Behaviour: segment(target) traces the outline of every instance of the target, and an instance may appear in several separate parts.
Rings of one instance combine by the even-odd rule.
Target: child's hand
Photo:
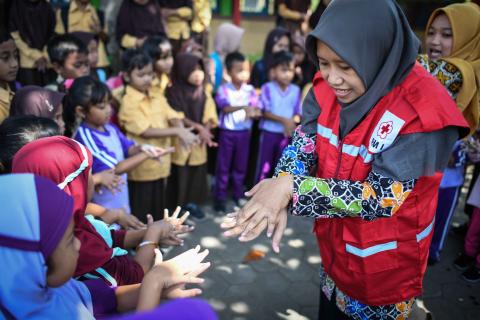
[[[194,128],[186,128],[180,127],[178,128],[179,132],[178,137],[179,138],[182,145],[185,149],[189,150],[192,145],[197,145],[200,141],[199,137],[192,132]]]
[[[206,145],[209,147],[217,147],[218,145],[217,143],[213,141],[214,135],[210,132],[211,131],[203,126],[199,125],[197,129],[200,140],[202,145]]]
[[[172,224],[166,221],[162,220],[154,221],[152,216],[149,213],[147,216],[147,231],[144,238],[144,241],[151,241],[156,243],[160,243],[160,240],[170,236],[173,232],[175,228]]]
[[[143,145],[141,145],[141,151],[145,153],[149,156],[149,158],[161,160],[161,156],[162,157],[167,154],[175,152],[175,148],[173,147],[166,148],[166,149],[146,144]]]
[[[107,188],[112,194],[115,194],[116,192],[121,190],[121,185],[122,185],[126,182],[121,178],[122,177],[115,174],[113,169],[109,169],[111,170],[106,170],[101,172],[94,175],[95,181],[96,189],[98,193],[102,193],[102,191],[100,187],[103,186]]]
[[[284,129],[284,133],[285,137],[291,137],[297,125],[293,119],[285,119],[283,122]]]
[[[143,229],[147,226],[139,220],[134,215],[130,214],[129,214],[122,208],[118,208],[120,209],[112,209],[108,211],[114,211],[117,216],[116,223],[117,223],[125,229],[129,229],[138,230]]]
[[[246,107],[244,109],[246,113],[246,117],[252,119],[258,118],[259,116],[259,109],[252,107]]]
[[[167,245],[183,245],[183,240],[178,237],[178,235],[190,232],[194,230],[193,226],[184,225],[184,223],[190,214],[188,211],[178,218],[181,208],[178,206],[170,217],[168,209],[164,209],[164,221],[171,223],[174,227],[173,231],[171,232],[169,236],[160,240],[161,243]]]
[[[201,290],[197,288],[185,290],[185,284],[196,284],[203,283],[204,279],[197,277],[210,267],[210,262],[202,262],[208,254],[208,250],[199,253],[200,245],[195,248],[187,251],[172,259],[157,264],[146,274],[142,285],[148,283],[159,283],[164,290],[162,292],[162,297],[171,298],[192,297],[201,294]]]

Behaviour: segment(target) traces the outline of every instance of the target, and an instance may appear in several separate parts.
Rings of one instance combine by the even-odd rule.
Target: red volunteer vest
[[[443,174],[437,173],[432,176],[419,177],[413,190],[405,200],[402,188],[396,188],[396,196],[389,203],[399,208],[391,218],[380,218],[369,222],[360,218],[326,219],[316,219],[315,230],[325,272],[333,279],[340,290],[349,296],[368,305],[381,305],[398,303],[421,294],[423,277],[426,267],[428,253],[432,235],[439,185]],[[468,127],[467,123],[451,98],[441,84],[417,64],[403,82],[380,100],[359,125],[339,141],[339,122],[340,106],[333,91],[318,72],[314,80],[314,93],[317,101],[321,107],[321,113],[317,122],[317,137],[316,150],[318,157],[318,166],[317,177],[357,181],[364,181],[371,170],[373,155],[380,153],[391,145],[398,135],[436,131],[448,126]],[[363,199],[368,199],[371,195],[364,191]]]

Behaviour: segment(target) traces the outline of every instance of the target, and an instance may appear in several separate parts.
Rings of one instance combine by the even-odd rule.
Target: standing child
[[[10,83],[14,81],[16,78],[19,67],[18,60],[18,51],[14,41],[11,36],[6,32],[0,29],[0,123],[9,115],[11,102],[13,98],[13,93],[10,87]]]
[[[177,126],[182,116],[171,108],[163,96],[152,95],[149,90],[154,77],[152,60],[143,52],[139,50],[131,49],[124,54],[124,71],[127,84],[119,112],[120,123],[126,131],[129,138],[140,144],[147,144],[166,149],[173,146],[172,138],[178,137],[186,147],[196,142],[197,137],[185,128]],[[161,162],[154,160],[148,160],[130,172],[128,177],[129,189],[132,212],[140,219],[150,212],[157,220],[165,207],[166,178],[170,175],[170,167],[171,163],[170,154],[163,157]]]
[[[144,51],[153,61],[155,76],[150,89],[150,92],[155,95],[164,95],[165,90],[170,81],[169,77],[173,64],[173,60],[172,47],[167,37],[159,35],[147,38],[143,46]]]
[[[216,143],[212,141],[213,136],[209,130],[217,125],[218,120],[214,100],[205,92],[205,69],[201,58],[191,54],[178,54],[173,67],[172,78],[172,85],[166,90],[166,96],[170,105],[176,110],[185,114],[184,124],[191,127],[198,133],[201,144],[193,146],[190,150],[178,148],[172,158],[172,174],[169,180],[169,197],[172,201],[171,208],[176,204],[183,206],[186,210],[190,211],[193,216],[201,219],[205,216],[198,206],[200,202],[204,201],[207,195],[207,147],[215,147]]]
[[[228,183],[231,176],[233,180],[234,196],[235,201],[238,205],[244,194],[244,184],[246,175],[249,152],[250,136],[250,131],[252,124],[252,119],[261,116],[261,112],[258,105],[258,97],[256,93],[255,88],[247,83],[250,76],[250,68],[248,62],[242,54],[238,52],[227,54],[225,61],[227,70],[232,82],[221,85],[217,92],[216,98],[217,106],[220,110],[218,159],[217,159],[215,179],[215,211],[226,212],[225,204],[228,188]]]
[[[146,40],[148,36],[159,35],[165,35],[164,25],[162,15],[162,11],[157,1],[153,0],[127,0],[123,1],[119,10],[116,22],[116,37],[118,42],[122,48],[140,48]]]
[[[120,175],[123,181],[127,181],[127,173],[148,159],[158,159],[166,153],[163,149],[144,145],[137,145],[131,140],[125,137],[121,131],[114,125],[109,123],[111,110],[110,103],[110,93],[106,85],[88,76],[76,79],[69,91],[66,110],[70,113],[66,118],[71,119],[79,117],[82,121],[73,137],[88,148],[93,156],[92,173],[95,174],[107,170],[114,169],[115,174]],[[129,203],[128,186],[123,184],[118,186],[117,192],[111,192],[104,187],[96,190],[91,201],[109,209],[124,209],[127,213],[131,212]]]
[[[56,36],[49,41],[47,50],[52,65],[57,75],[56,81],[46,86],[49,90],[59,91],[60,87],[66,79],[74,79],[79,77],[88,75],[90,72],[90,66],[88,58],[88,51],[86,46],[76,37],[67,34],[65,35]]]
[[[98,63],[93,67],[98,68],[105,68],[109,66],[109,63],[105,46],[105,42],[108,39],[107,28],[105,21],[103,12],[98,10],[92,5],[90,0],[71,0],[69,5],[57,10],[56,15],[56,21],[55,32],[58,34],[81,32],[91,33],[96,37],[98,46],[99,58]]]
[[[257,182],[271,176],[275,167],[295,128],[300,119],[301,109],[301,93],[300,88],[292,83],[294,76],[294,64],[293,55],[284,51],[273,54],[271,65],[271,71],[274,80],[269,82],[262,86],[261,93],[261,101],[263,112],[263,119],[259,126],[261,131],[256,178]]]
[[[43,86],[51,81],[51,75],[48,69],[48,58],[46,50],[47,43],[54,34],[55,22],[55,14],[49,2],[45,0],[39,0],[35,1],[29,0],[20,0],[16,1],[11,1],[9,20],[9,30],[20,52],[20,68],[18,78],[23,85],[36,85]]]

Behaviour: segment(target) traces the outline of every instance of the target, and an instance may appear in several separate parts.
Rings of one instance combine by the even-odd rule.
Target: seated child
[[[179,138],[185,147],[190,147],[198,138],[187,129],[180,127],[182,115],[172,109],[162,95],[154,95],[149,92],[154,77],[152,60],[142,51],[137,49],[130,49],[124,53],[124,77],[127,83],[119,113],[120,124],[127,133],[128,137],[139,144],[147,144],[161,148],[167,149],[173,146],[173,138]],[[161,218],[160,214],[166,206],[165,197],[166,179],[170,174],[170,155],[168,154],[162,157],[162,162],[155,160],[147,160],[129,173],[128,177],[129,189],[132,212],[141,220],[148,213],[152,214],[156,219]]]
[[[178,148],[172,157],[172,174],[168,182],[170,207],[178,205],[191,212],[192,216],[202,220],[204,214],[198,205],[206,199],[208,191],[207,182],[207,147],[214,147],[218,145],[212,140],[213,136],[210,130],[216,126],[218,122],[215,104],[211,96],[206,92],[205,79],[205,69],[202,58],[191,54],[178,54],[174,63],[172,74],[172,85],[167,88],[166,95],[169,104],[176,110],[185,114],[184,124],[196,130],[200,139],[200,144],[194,146],[190,149]]]
[[[10,35],[6,31],[0,30],[0,124],[6,118],[8,117],[10,108],[11,101],[14,95],[9,85],[16,79],[19,68],[19,53],[14,41]]]
[[[90,66],[88,58],[88,51],[86,46],[79,39],[72,35],[67,34],[53,37],[48,43],[47,48],[48,55],[53,68],[57,75],[56,81],[47,85],[46,88],[55,91],[64,90],[59,86],[62,86],[64,81],[68,79],[74,79],[79,77],[88,75],[90,72]]]
[[[172,290],[175,285],[196,284],[203,282],[198,276],[209,267],[210,262],[202,263],[209,251],[200,252],[198,247],[168,261],[158,262],[146,276],[142,284],[113,288],[108,286],[100,280],[91,280],[83,282],[72,279],[83,244],[75,234],[76,221],[72,217],[74,202],[72,198],[62,191],[50,180],[30,174],[5,175],[0,177],[0,200],[11,215],[0,215],[0,257],[3,267],[10,271],[0,273],[0,298],[2,305],[0,312],[0,318],[23,319],[27,318],[44,319],[93,319],[121,312],[137,310],[149,310],[158,306],[161,297],[173,298]],[[196,307],[199,319],[215,319],[214,312],[205,304],[201,306],[188,300],[181,304],[177,304],[176,319],[183,319],[182,308]],[[177,296],[195,296],[201,292],[198,288],[177,291]],[[154,312],[159,316],[169,314],[161,308]],[[188,259],[188,265],[178,263],[180,259]]]
[[[123,133],[114,125],[109,123],[111,111],[110,102],[110,93],[107,86],[89,76],[76,79],[69,91],[67,102],[67,119],[74,120],[80,117],[81,123],[74,135],[74,139],[86,146],[93,156],[92,174],[104,171],[114,169],[115,174],[120,175],[124,183],[118,186],[117,192],[112,192],[103,187],[95,189],[92,201],[108,209],[123,209],[130,214],[128,187],[126,183],[127,173],[148,159],[156,159],[161,162],[161,157],[171,150],[164,150],[160,148],[146,145],[137,145],[131,140],[125,137]]]
[[[36,140],[21,148],[14,157],[12,169],[12,173],[32,173],[41,175],[50,179],[74,198],[74,209],[73,213],[76,225],[75,234],[82,242],[79,261],[75,271],[75,277],[94,278],[100,278],[110,285],[134,284],[141,282],[145,273],[151,269],[154,259],[154,249],[159,242],[166,241],[170,244],[181,244],[182,240],[177,237],[176,233],[187,232],[191,229],[178,223],[183,223],[182,219],[170,219],[154,222],[150,216],[147,229],[139,230],[110,230],[102,221],[86,218],[85,213],[86,205],[90,201],[93,191],[93,184],[91,171],[92,161],[92,155],[83,145],[69,138],[57,136]],[[133,260],[124,249],[129,249],[137,247],[137,253]]]
[[[260,98],[263,112],[263,118],[259,126],[261,132],[259,150],[259,157],[257,167],[257,182],[271,176],[277,163],[280,158],[284,148],[288,145],[289,139],[300,121],[301,109],[301,95],[300,88],[292,83],[295,68],[292,54],[285,51],[280,51],[273,55],[270,71],[273,77],[272,81],[268,82],[262,86]]]
[[[16,92],[16,94],[12,101],[10,112],[10,116],[31,115],[48,118],[54,120],[57,124],[59,126],[60,134],[64,134],[65,128],[65,124],[63,118],[63,101],[66,94],[36,86],[25,86]]]
[[[48,137],[60,135],[59,127],[56,122],[48,118],[39,117],[32,115],[27,115],[23,116],[8,117],[0,126],[0,174],[11,173],[12,161],[14,156],[20,148],[30,142],[44,137]]]
[[[255,88],[247,83],[250,76],[250,70],[249,63],[242,54],[238,52],[227,54],[225,61],[227,71],[232,82],[221,85],[217,91],[216,98],[217,106],[220,111],[219,132],[219,144],[215,178],[215,211],[226,212],[225,203],[228,190],[228,183],[231,177],[233,181],[233,195],[234,201],[238,203],[244,196],[244,186],[249,156],[249,151],[252,121],[251,119],[261,117],[261,111],[258,104],[258,97],[256,93]]]

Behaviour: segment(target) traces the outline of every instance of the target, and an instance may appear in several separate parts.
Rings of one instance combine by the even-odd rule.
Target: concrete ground
[[[301,218],[290,218],[287,231],[282,242],[280,254],[275,254],[272,250],[266,236],[261,236],[257,240],[247,243],[241,243],[235,239],[228,239],[222,236],[220,226],[222,218],[214,214],[211,206],[206,206],[207,218],[196,223],[196,230],[186,238],[185,247],[173,249],[167,257],[199,244],[211,251],[208,259],[212,262],[212,266],[205,274],[206,281],[203,287],[203,298],[208,300],[218,313],[220,319],[232,320],[249,319],[288,319],[292,320],[317,319],[317,311],[319,296],[319,287],[318,270],[321,260],[312,230],[312,220]],[[480,283],[475,285],[469,284],[460,279],[460,272],[452,267],[452,263],[462,246],[462,238],[450,233],[440,263],[427,269],[424,284],[424,293],[419,302],[433,313],[435,320],[467,320],[480,319]],[[244,258],[252,249],[266,252],[265,257],[259,260],[243,263]],[[454,223],[465,221],[465,215],[458,213]]]

